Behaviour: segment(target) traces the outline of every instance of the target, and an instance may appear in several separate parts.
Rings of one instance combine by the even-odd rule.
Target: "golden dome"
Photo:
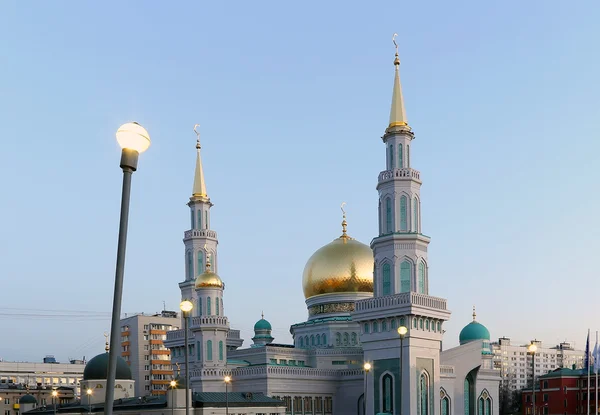
[[[202,288],[223,288],[223,282],[217,274],[212,272],[208,269],[203,273],[198,275],[195,281],[195,289]]]
[[[349,292],[373,292],[373,268],[374,262],[373,253],[370,247],[347,236],[345,230],[345,222],[343,235],[316,251],[309,259],[304,269],[303,276],[303,287],[305,298],[321,294]]]

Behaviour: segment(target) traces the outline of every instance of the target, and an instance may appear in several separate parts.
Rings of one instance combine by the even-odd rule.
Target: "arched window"
[[[206,350],[207,360],[211,361],[212,359],[212,340],[208,340],[206,343]]]
[[[464,397],[464,415],[475,415],[474,389],[474,384],[471,372],[466,377],[464,381],[464,389],[463,393]]]
[[[381,330],[382,332],[386,332],[387,330],[387,320],[383,320],[381,324]]]
[[[327,346],[326,336],[327,335],[323,334],[321,336],[321,341],[322,345]]]
[[[336,346],[340,346],[341,344],[341,335],[338,331],[335,336],[336,340]]]
[[[202,360],[201,351],[201,342],[198,341],[196,344],[197,352],[197,360],[200,361]]]
[[[304,344],[303,337],[300,337],[299,340],[299,347],[302,348],[304,347]]]
[[[202,250],[201,250],[197,252],[197,265],[196,274],[199,275],[203,273],[205,269],[204,264],[204,254]]]
[[[344,346],[348,346],[349,344],[349,335],[346,331],[346,333],[344,333],[343,338],[343,344]]]
[[[398,160],[397,165],[398,163],[398,168],[403,168],[403,148],[402,144],[399,144],[398,147]]]
[[[369,325],[368,323],[364,323],[364,333],[369,333]]]
[[[209,297],[207,297],[207,314],[208,316],[212,315],[211,310],[211,298]]]
[[[220,314],[220,308],[219,299],[217,296],[215,299],[215,313],[218,317]]]
[[[491,398],[487,390],[485,388],[479,397],[478,402],[478,414],[485,415],[491,415]]]
[[[419,395],[420,411],[420,415],[429,415],[429,377],[427,372],[423,371],[420,376],[419,383]]]
[[[202,302],[202,298],[200,297],[198,297],[197,302],[197,310],[198,316],[202,316],[203,315]]]
[[[406,152],[407,164],[407,168],[410,168],[410,148],[408,144],[406,146]]]
[[[408,225],[407,222],[408,218],[407,216],[408,200],[407,196],[403,195],[400,199],[400,231],[404,231],[405,233],[408,229]]]
[[[389,148],[389,169],[394,169],[394,152],[393,145],[390,145]]]
[[[219,341],[219,360],[224,360],[224,356],[223,341]]]
[[[414,328],[417,328],[417,319],[415,318],[413,318],[413,324]]]
[[[396,319],[392,318],[390,322],[390,329],[392,330],[396,330],[397,328],[397,324]]]
[[[195,229],[195,215],[194,210],[190,210],[191,216],[191,229]]]
[[[424,294],[425,292],[425,264],[422,262],[419,263],[418,276],[418,292]]]
[[[375,333],[379,331],[378,326],[378,325],[377,321],[374,321],[373,324],[373,333]]]
[[[353,346],[357,344],[357,335],[354,331],[351,336],[351,343]]]
[[[205,229],[209,229],[208,214],[208,210],[206,210],[205,213]]]
[[[308,336],[305,336],[304,339],[305,346],[308,348],[310,346],[309,341],[309,340]]]
[[[187,252],[187,279],[189,280],[193,279],[193,265],[192,252]]]
[[[411,264],[408,260],[404,260],[401,264],[400,271],[400,292],[404,293],[405,292],[411,292]]]
[[[203,211],[199,210],[197,212],[197,220],[196,229],[202,229],[202,212]]]
[[[310,338],[311,342],[311,346],[314,346],[315,344],[315,342],[314,335],[311,335]]]
[[[393,413],[393,393],[394,389],[393,380],[392,376],[388,372],[382,376],[381,381],[381,388],[383,392],[382,397],[382,402],[381,404],[382,408],[381,412],[388,413]]]
[[[406,326],[405,323],[405,318],[406,317],[402,316],[399,321],[400,326]]]
[[[419,328],[422,329],[424,328],[423,321],[423,320],[421,317],[419,320]]]
[[[441,415],[450,415],[450,406],[449,399],[446,395],[446,397],[442,398],[440,404],[440,411]]]
[[[318,346],[320,345],[320,341],[321,339],[320,335],[317,334],[316,337],[316,345]]]
[[[425,320],[425,329],[428,330],[429,330],[430,326],[429,320],[427,320],[429,319]]]
[[[390,264],[387,263],[383,265],[382,270],[383,277],[382,279],[383,291],[383,295],[390,295],[391,293],[391,269]]]
[[[386,214],[386,232],[389,233],[393,232],[392,217],[392,207],[391,198],[387,197],[385,202]]]
[[[492,407],[491,399],[489,397],[485,402],[485,415],[491,415],[492,413],[491,407]]]
[[[441,332],[441,322],[438,321],[437,324],[437,331],[440,332]]]
[[[413,232],[419,233],[419,223],[418,218],[419,220],[418,207],[418,201],[416,197],[413,201]]]

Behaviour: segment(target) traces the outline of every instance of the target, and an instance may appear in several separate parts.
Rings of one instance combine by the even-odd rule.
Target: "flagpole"
[[[588,346],[586,347],[587,361],[587,415],[590,415],[590,358],[589,345],[590,329],[588,329]]]

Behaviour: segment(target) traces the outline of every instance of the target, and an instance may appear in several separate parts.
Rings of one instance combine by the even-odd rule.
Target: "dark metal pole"
[[[535,390],[535,352],[532,352],[532,390],[533,410],[533,414],[535,415],[536,411],[536,407]]]
[[[400,373],[399,374],[399,398],[398,402],[399,408],[399,412],[398,410],[399,415],[402,415],[402,396],[403,392],[402,387],[403,387],[402,383],[403,377],[403,340],[404,336],[402,334],[400,337],[400,364],[399,369]]]
[[[171,386],[171,399],[172,415],[174,415],[174,386]]]
[[[224,382],[226,383],[226,397],[225,395],[226,399],[226,415],[229,415],[228,408],[228,382]]]
[[[137,168],[137,164],[139,153],[131,149],[123,149],[121,159],[120,165],[123,171],[123,181],[117,255],[114,292],[111,326],[109,358],[104,413],[107,415],[113,415],[114,393],[117,362],[117,358],[120,352],[119,344],[120,336],[120,319],[122,296],[128,222],[130,199],[132,174]]]
[[[364,415],[367,415],[367,395],[368,381],[367,383],[368,372],[369,371],[365,370],[364,385],[364,397],[363,401],[364,411]]]
[[[184,333],[185,353],[185,365],[186,371],[185,380],[186,384],[185,388],[186,396],[185,394],[186,407],[185,414],[189,415],[190,399],[189,393],[190,389],[189,381],[189,355],[188,357],[189,352],[188,347],[189,349],[188,342],[188,324],[189,312],[183,312],[184,320],[184,329],[185,335]]]

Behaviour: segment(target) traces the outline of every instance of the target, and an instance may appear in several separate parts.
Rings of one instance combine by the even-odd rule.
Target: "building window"
[[[408,230],[407,221],[407,197],[403,195],[400,199],[400,231],[406,231]]]
[[[418,201],[416,197],[413,201],[413,231],[418,233],[419,231],[419,225],[418,221],[419,217],[418,210]]]
[[[427,373],[423,371],[420,376],[419,383],[419,393],[420,411],[420,415],[429,415],[429,377]]]
[[[442,399],[441,400],[441,411],[440,409],[441,415],[450,415],[450,411],[449,410],[450,406],[449,402],[449,398],[447,396]]]
[[[299,340],[299,346],[300,348],[304,347],[304,344],[303,337],[300,337]]]
[[[208,340],[206,343],[206,350],[207,360],[212,361],[212,340]]]
[[[199,210],[197,212],[197,225],[196,229],[202,229],[202,212],[203,211]]]
[[[201,316],[203,315],[202,300],[202,298],[200,297],[198,297],[197,302],[198,308],[197,306],[198,311],[198,315]]]
[[[392,223],[392,207],[391,198],[387,197],[385,202],[386,208],[386,232],[389,233],[393,232]]]
[[[404,260],[401,264],[400,271],[400,292],[404,293],[405,292],[410,292],[411,288],[411,265],[408,260]]]
[[[191,216],[191,229],[195,229],[194,210],[190,210]]]
[[[405,317],[403,316],[401,316],[399,320],[399,326],[405,326]]]
[[[406,148],[406,152],[407,164],[407,168],[410,168],[410,147],[407,143]]]
[[[346,333],[344,333],[343,340],[343,344],[344,346],[348,346],[349,344],[349,335],[346,331]]]
[[[187,280],[191,280],[193,277],[193,271],[192,254],[191,252],[187,252]]]
[[[221,315],[220,314],[220,310],[219,299],[220,298],[216,297],[215,302],[215,311],[217,316]]]
[[[353,346],[357,344],[357,335],[354,331],[351,336],[351,343]]]
[[[387,331],[387,320],[383,320],[381,324],[381,331],[383,332]]]
[[[219,341],[219,360],[224,360],[224,354],[223,341]]]
[[[205,213],[205,229],[209,229],[208,214],[208,210],[206,210]]]
[[[211,298],[209,297],[207,297],[207,314],[209,317],[212,313],[211,312]]]
[[[422,261],[419,263],[418,276],[418,287],[419,293],[425,294],[425,265]]]
[[[202,360],[201,349],[201,342],[197,341],[196,343],[197,353],[197,360],[200,361]]]
[[[374,321],[373,324],[373,333],[375,333],[379,331],[378,325],[377,321]]]
[[[364,333],[369,333],[369,325],[368,323],[364,323]]]
[[[399,144],[398,147],[398,160],[397,165],[398,163],[398,168],[403,168],[403,148],[402,144]]]
[[[383,265],[382,273],[383,275],[383,295],[390,295],[391,293],[391,275],[390,264],[387,263]]]
[[[381,386],[383,391],[382,408],[381,412],[388,413],[393,413],[393,393],[394,389],[392,376],[388,373],[382,376]]]
[[[325,347],[327,344],[327,339],[325,334],[322,334],[321,337],[321,342]]]
[[[197,254],[197,270],[196,274],[199,275],[203,273],[204,271],[204,267],[203,263],[204,259],[204,255],[202,251],[198,251]]]
[[[394,152],[393,145],[390,145],[389,148],[389,170],[394,169]]]

